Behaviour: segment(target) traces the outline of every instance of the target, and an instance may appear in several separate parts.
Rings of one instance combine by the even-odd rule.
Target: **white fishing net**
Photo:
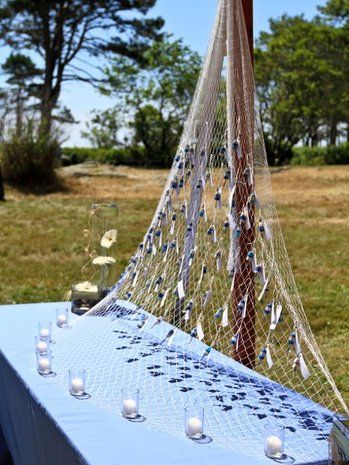
[[[82,367],[87,369],[90,400],[120,414],[120,387],[139,389],[141,410],[148,420],[144,424],[183,437],[183,408],[198,401],[205,408],[206,430],[220,446],[241,451],[249,455],[260,455],[264,424],[273,420],[288,428],[293,455],[312,460],[324,445],[332,420],[331,411],[347,410],[345,404],[329,372],[314,338],[301,303],[289,262],[273,198],[253,78],[253,72],[241,0],[220,0],[216,19],[206,57],[183,134],[158,207],[143,240],[113,291],[86,315],[78,319],[55,345],[55,362],[59,380],[66,384],[65,374],[68,368]]]

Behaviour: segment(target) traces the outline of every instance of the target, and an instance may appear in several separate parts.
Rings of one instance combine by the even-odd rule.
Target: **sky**
[[[185,44],[204,55],[210,35],[210,31],[214,21],[217,4],[217,0],[158,0],[156,5],[152,11],[152,15],[164,17],[165,23],[165,31],[173,34],[175,38],[183,38]],[[80,131],[85,128],[85,123],[89,118],[90,111],[94,109],[103,109],[113,106],[113,99],[101,96],[87,84],[77,83],[65,83],[61,98],[62,103],[72,110],[74,116],[80,123],[66,129],[67,140],[64,145],[73,146],[85,146],[89,145],[86,139],[81,138]],[[325,4],[327,0],[254,0],[255,38],[263,30],[268,30],[268,18],[276,18],[285,13],[289,15],[304,14],[306,18],[312,18],[317,12],[316,6]]]

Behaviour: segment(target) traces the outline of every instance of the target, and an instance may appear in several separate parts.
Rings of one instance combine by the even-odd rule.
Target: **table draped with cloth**
[[[41,376],[36,372],[34,337],[38,333],[38,321],[55,321],[56,308],[71,306],[66,302],[0,306],[0,452],[7,445],[15,465],[185,465],[189,464],[212,465],[257,465],[270,464],[274,462],[263,455],[263,444],[256,445],[260,450],[260,456],[252,458],[241,453],[219,447],[212,431],[207,432],[213,437],[211,444],[198,444],[186,438],[183,429],[183,437],[173,436],[155,429],[145,423],[130,423],[112,411],[102,408],[98,403],[87,400],[79,401],[68,393],[68,380],[66,390],[57,384],[55,377],[47,378]],[[304,441],[304,434],[309,436],[309,453],[304,457],[290,452],[298,465],[318,465],[327,463],[327,437],[333,420],[332,413],[307,399],[308,404],[304,414],[306,423],[307,412],[316,410],[319,420],[312,432],[298,423],[292,415],[292,411],[297,405],[290,408],[280,406],[281,413],[290,418],[289,437],[290,444],[297,444],[298,439]],[[249,389],[253,389],[253,377],[262,377],[229,359],[235,373],[241,369],[242,376],[249,372]],[[259,415],[252,420],[258,422],[263,415],[263,402],[259,402]],[[121,356],[121,351],[116,351],[120,359],[120,363],[124,363],[125,353]],[[133,305],[122,301],[118,305],[127,308]],[[263,382],[267,392],[270,381],[264,378]],[[312,454],[312,445],[316,442],[317,452]],[[53,323],[53,340],[58,329]],[[165,332],[171,328],[167,323],[163,323]],[[171,384],[168,389],[176,390],[176,384]],[[105,324],[113,325],[110,317]],[[280,386],[280,392],[285,392],[285,388]],[[93,370],[93,366],[87,366],[87,370]],[[89,324],[93,325],[93,316]],[[181,337],[190,337],[184,333]],[[148,358],[144,363],[151,363]],[[292,390],[287,394],[292,397]],[[202,343],[201,353],[205,347]]]

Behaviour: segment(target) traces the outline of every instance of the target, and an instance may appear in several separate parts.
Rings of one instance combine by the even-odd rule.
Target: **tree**
[[[141,146],[144,150],[145,163],[149,166],[162,167],[170,166],[177,148],[179,137],[183,128],[182,123],[178,118],[170,116],[166,118],[158,108],[150,104],[146,104],[139,107],[135,113],[134,120],[130,122],[130,126],[134,131],[132,142],[132,147],[137,147]]]
[[[7,115],[9,111],[9,102],[8,95],[6,91],[1,90],[0,93],[0,143],[3,141],[4,137],[5,127],[5,123]],[[5,195],[3,179],[2,172],[1,163],[1,156],[0,159],[0,201],[6,200],[5,199]]]
[[[329,0],[324,7],[317,7],[322,14],[320,20],[330,26],[331,33],[326,44],[328,51],[328,58],[331,63],[331,67],[337,71],[329,84],[331,85],[331,94],[334,101],[326,107],[328,112],[329,126],[329,142],[332,146],[336,144],[339,128],[339,123],[345,122],[347,129],[347,139],[349,142],[349,94],[348,90],[349,72],[349,0]]]
[[[157,0],[3,0],[0,9],[0,39],[15,50],[30,50],[38,54],[43,63],[43,74],[40,86],[40,106],[42,131],[51,131],[52,113],[58,102],[63,83],[72,80],[93,83],[96,78],[89,73],[81,63],[87,57],[110,52],[137,60],[141,57],[151,40],[159,38],[163,22],[161,18],[150,19],[142,17],[154,6]]]
[[[282,164],[292,156],[292,147],[308,134],[315,140],[319,127],[319,120],[317,110],[317,100],[320,96],[315,94],[321,91],[314,81],[318,81],[318,71],[312,47],[307,46],[306,42],[313,43],[313,25],[300,16],[292,18],[285,15],[277,20],[270,20],[270,33],[262,32],[259,38],[256,53],[256,72],[257,92],[260,100],[262,117],[269,155],[269,161],[273,164]]]
[[[256,53],[256,74],[257,92],[259,97],[264,130],[267,143],[269,159],[271,163],[283,164],[291,158],[293,146],[302,141],[306,144],[315,145],[330,135],[330,142],[335,143],[339,121],[346,121],[345,112],[347,98],[345,88],[345,70],[341,63],[343,51],[343,45],[348,39],[335,28],[318,18],[308,22],[302,16],[290,17],[285,15],[277,20],[270,20],[270,33],[262,32],[258,41]]]
[[[113,148],[119,145],[118,136],[118,131],[121,125],[120,118],[120,111],[116,108],[103,110],[98,111],[94,109],[92,113],[93,115],[90,121],[86,123],[86,131],[81,132],[82,136],[90,141],[93,147],[102,148]]]
[[[142,64],[127,57],[120,57],[114,60],[112,67],[105,70],[106,78],[106,83],[101,90],[105,93],[116,96],[118,104],[124,115],[133,134],[132,139],[133,146],[138,148],[149,165],[162,166],[169,165],[173,157],[194,92],[201,64],[201,58],[180,40],[172,41],[168,35],[163,41],[155,43],[144,52]]]
[[[3,71],[9,78],[5,81],[10,87],[10,103],[15,105],[16,123],[16,133],[18,137],[21,135],[24,112],[25,111],[24,104],[25,101],[35,94],[35,87],[33,81],[41,72],[28,56],[19,53],[17,54],[11,54],[1,67]]]
[[[337,26],[342,26],[349,27],[349,0],[329,0],[325,6],[319,6],[318,9],[324,16],[328,21]]]
[[[0,90],[0,141],[1,143],[4,139],[5,133],[5,127],[6,119],[10,110],[10,105],[8,92],[5,90]]]

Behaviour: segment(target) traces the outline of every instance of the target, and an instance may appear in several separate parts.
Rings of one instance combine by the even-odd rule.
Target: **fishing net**
[[[55,347],[56,370],[64,374],[68,368],[80,366],[87,369],[91,400],[119,414],[120,387],[139,388],[142,412],[147,418],[146,425],[177,435],[183,435],[183,410],[186,405],[199,402],[205,407],[206,427],[219,446],[242,451],[250,456],[261,455],[256,443],[262,440],[264,424],[272,419],[288,428],[295,455],[312,458],[325,443],[332,421],[332,411],[346,410],[345,404],[331,376],[310,328],[295,284],[274,202],[255,90],[252,64],[241,0],[220,0],[206,57],[180,143],[157,209],[143,240],[111,293],[87,314],[77,320]]]

